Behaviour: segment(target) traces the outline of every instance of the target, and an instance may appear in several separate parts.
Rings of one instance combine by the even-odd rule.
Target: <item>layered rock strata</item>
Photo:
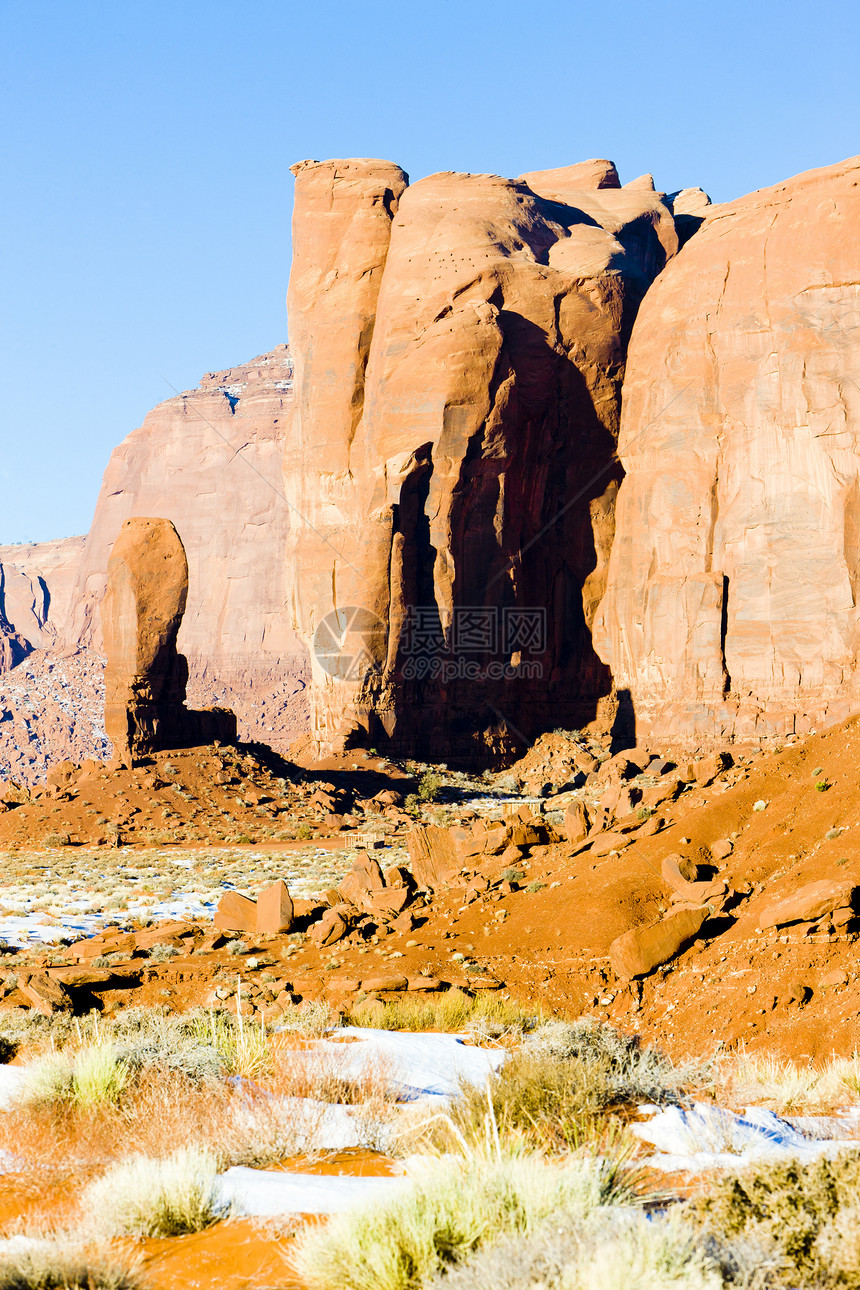
[[[178,748],[236,738],[235,716],[225,708],[193,712],[185,707],[188,670],[186,660],[175,647],[188,596],[188,566],[183,544],[170,520],[138,517],[125,522],[108,561],[108,583],[102,606],[102,631],[107,660],[105,674],[105,730],[116,757],[125,765],[160,749]]]
[[[621,188],[612,163],[602,161],[508,180],[494,175],[437,174],[408,188],[403,171],[384,161],[303,162],[295,168],[294,258],[288,302],[296,365],[296,405],[285,452],[285,487],[297,514],[288,544],[295,625],[313,648],[312,730],[320,749],[357,737],[425,756],[472,759],[515,748],[548,724],[578,725],[592,717],[611,677],[591,645],[591,623],[603,590],[620,470],[614,453],[627,339],[639,302],[678,245],[672,213],[650,184]]]
[[[624,468],[607,587],[595,626],[595,645],[619,687],[629,689],[640,737],[745,738],[778,735],[837,720],[860,708],[860,438],[860,158],[804,174],[726,205],[698,208],[701,226],[650,290],[635,322],[627,363],[619,453]]]

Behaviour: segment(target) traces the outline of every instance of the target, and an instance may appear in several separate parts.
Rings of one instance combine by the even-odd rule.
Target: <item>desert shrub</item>
[[[51,1105],[72,1100],[74,1084],[74,1064],[72,1059],[63,1052],[43,1057],[33,1064],[27,1080],[19,1094],[19,1100],[35,1105]]]
[[[298,840],[309,840],[312,836],[312,830],[310,825],[305,822],[301,822],[297,827],[295,831],[295,835]]]
[[[766,1160],[736,1175],[712,1179],[707,1194],[689,1201],[685,1207],[687,1215],[703,1229],[728,1243],[753,1239],[785,1266],[788,1284],[824,1286],[860,1286],[860,1207],[860,1154],[847,1152],[830,1159],[821,1158],[807,1164],[796,1160]]]
[[[156,963],[166,961],[179,955],[179,950],[175,947],[162,943],[157,943],[150,948],[149,953],[149,957],[151,961]]]
[[[580,1156],[569,1160],[562,1166],[553,1166],[537,1155],[490,1159],[477,1155],[430,1164],[420,1177],[388,1200],[377,1199],[373,1206],[338,1215],[324,1228],[312,1229],[298,1239],[295,1262],[298,1273],[313,1290],[410,1290],[445,1269],[455,1266],[483,1245],[506,1233],[528,1234],[549,1215],[564,1210],[584,1214],[598,1206],[616,1203],[629,1197],[623,1174],[614,1163]]]
[[[87,1227],[105,1239],[123,1236],[162,1238],[203,1230],[225,1215],[218,1199],[216,1158],[211,1152],[198,1148],[182,1148],[161,1160],[140,1155],[116,1164],[87,1187],[81,1199]]]
[[[75,1104],[84,1109],[100,1105],[118,1103],[129,1080],[131,1070],[111,1044],[93,1044],[83,1048],[76,1054],[65,1052],[46,1055],[33,1064],[30,1075],[19,1096],[23,1102],[33,1105],[46,1105]]]
[[[604,1086],[606,1105],[637,1101],[676,1102],[683,1087],[691,1083],[700,1085],[710,1079],[711,1073],[706,1063],[678,1068],[663,1054],[651,1046],[642,1045],[638,1037],[623,1034],[611,1026],[582,1019],[571,1023],[557,1020],[548,1021],[528,1035],[521,1048],[521,1056],[528,1058],[552,1058],[560,1060],[581,1060],[593,1069],[595,1079]]]
[[[465,1029],[477,1039],[497,1038],[504,1034],[521,1033],[536,1024],[534,1010],[524,1010],[519,1004],[488,991],[479,992],[473,997],[459,990],[451,990],[421,999],[405,997],[385,1002],[381,1011],[377,1003],[369,1001],[357,1004],[351,1009],[346,1019],[347,1024],[390,1030],[458,1032]]]
[[[28,1248],[0,1257],[0,1290],[140,1290],[141,1283],[132,1270],[97,1256],[93,1256],[77,1247],[50,1241],[34,1242]]]
[[[501,1135],[524,1138],[545,1150],[567,1150],[595,1137],[611,1109],[637,1101],[677,1102],[680,1082],[679,1073],[666,1058],[612,1029],[588,1023],[548,1022],[534,1031],[489,1080],[485,1090],[466,1084],[451,1109],[451,1119],[457,1131],[470,1141],[479,1141],[484,1136],[489,1106]]]
[[[279,1026],[280,1030],[293,1031],[310,1036],[319,1036],[341,1024],[340,1014],[324,1001],[307,1000],[298,1005],[285,1009]]]
[[[597,1211],[583,1217],[558,1216],[530,1235],[502,1238],[448,1274],[433,1280],[427,1290],[526,1290],[659,1290],[722,1290],[724,1283],[722,1261],[703,1239],[676,1218],[653,1221],[637,1213],[618,1209]]]
[[[722,1062],[722,1073],[727,1095],[734,1105],[765,1104],[779,1113],[803,1111],[833,1111],[845,1103],[847,1093],[854,1098],[860,1097],[860,1053],[855,1051],[851,1057],[834,1057],[819,1063],[797,1063],[768,1054],[746,1052],[741,1048]]]
[[[422,776],[419,782],[418,791],[419,800],[424,803],[429,803],[437,801],[443,782],[441,776],[434,772],[427,770]]]
[[[130,1068],[111,1045],[102,1044],[89,1047],[77,1054],[74,1060],[72,1084],[72,1095],[75,1102],[83,1108],[107,1103],[114,1104],[119,1101],[130,1077]]]
[[[406,811],[413,815],[418,814],[421,804],[421,799],[417,793],[411,793],[406,796],[404,803],[404,807]]]

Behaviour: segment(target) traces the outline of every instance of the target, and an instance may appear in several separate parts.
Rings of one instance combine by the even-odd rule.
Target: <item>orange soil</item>
[[[414,978],[424,967],[446,983],[468,987],[475,981],[451,955],[462,952],[517,999],[569,1015],[590,1015],[635,1030],[676,1054],[710,1053],[718,1043],[770,1050],[800,1059],[851,1053],[857,1045],[860,990],[854,933],[811,939],[789,929],[759,933],[757,918],[766,903],[815,879],[838,876],[860,884],[860,791],[854,770],[860,751],[860,719],[854,719],[730,772],[708,788],[695,787],[659,810],[666,825],[656,836],[638,838],[619,854],[600,858],[567,843],[533,848],[523,866],[528,874],[520,889],[504,895],[493,889],[463,908],[463,887],[439,891],[412,932],[393,933],[381,926],[379,945],[369,945],[356,933],[321,952],[308,939],[297,951],[286,938],[243,937],[260,961],[256,970],[224,950],[187,952],[159,965],[138,956],[127,965],[141,971],[119,988],[98,992],[107,1007],[165,1003],[176,1009],[215,1002],[213,986],[242,982],[243,999],[260,1010],[286,988],[297,998],[325,998],[338,1005],[354,1000],[354,982],[386,971]],[[656,918],[669,904],[670,893],[660,874],[662,856],[675,851],[709,865],[711,844],[733,837],[734,851],[720,866],[720,876],[741,893],[729,913],[705,925],[702,936],[670,966],[631,986],[615,981],[607,960],[610,941],[633,925]],[[821,978],[835,967],[847,971],[848,983],[822,989]],[[812,993],[804,1005],[790,998],[798,982]],[[16,965],[39,963],[39,955],[16,955]],[[349,772],[325,768],[333,783]],[[198,946],[208,926],[194,928]],[[831,784],[825,792],[815,791],[818,779]],[[16,991],[4,1003],[23,1004]],[[538,881],[545,885],[533,893],[524,888]],[[765,810],[753,811],[758,799],[767,802]],[[261,972],[275,979],[261,987]]]

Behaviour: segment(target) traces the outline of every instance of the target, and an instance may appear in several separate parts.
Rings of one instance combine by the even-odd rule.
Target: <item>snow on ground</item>
[[[295,1174],[236,1166],[218,1177],[218,1197],[222,1204],[231,1206],[235,1213],[244,1216],[272,1216],[286,1214],[323,1214],[339,1212],[372,1200],[377,1196],[383,1199],[400,1189],[409,1181],[404,1176],[394,1177]]]
[[[458,1093],[461,1081],[481,1086],[501,1066],[506,1053],[500,1049],[484,1049],[465,1045],[460,1037],[448,1034],[403,1032],[354,1027],[344,1027],[337,1031],[338,1039],[322,1041],[306,1055],[311,1064],[318,1062],[321,1066],[335,1058],[339,1074],[348,1079],[357,1080],[363,1077],[382,1077],[395,1088],[400,1101],[448,1100]],[[358,1042],[343,1044],[341,1037],[352,1038]]]
[[[652,1117],[648,1122],[631,1125],[634,1135],[658,1148],[644,1163],[654,1168],[669,1172],[687,1171],[696,1172],[714,1168],[736,1169],[757,1160],[792,1157],[806,1160],[844,1150],[850,1139],[855,1138],[860,1130],[860,1108],[845,1117],[780,1117],[762,1107],[748,1107],[742,1116],[719,1107],[697,1102],[688,1107],[641,1106],[639,1111]]]

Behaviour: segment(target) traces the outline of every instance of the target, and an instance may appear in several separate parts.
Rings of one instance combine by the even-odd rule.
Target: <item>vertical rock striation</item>
[[[289,562],[296,625],[313,650],[312,720],[314,738],[321,749],[360,734],[400,751],[468,760],[509,749],[546,727],[589,720],[611,677],[591,646],[591,623],[603,589],[620,470],[615,455],[626,344],[636,310],[648,286],[678,246],[672,213],[653,188],[621,189],[612,163],[599,161],[511,180],[492,175],[438,174],[406,188],[403,172],[385,162],[338,161],[298,166],[289,313],[296,364],[296,408],[285,455],[286,492],[295,507]]]
[[[595,628],[595,643],[619,687],[630,688],[640,730],[663,735],[759,737],[838,720],[860,707],[860,607],[860,158],[808,173],[728,204],[709,208],[681,193],[678,205],[702,219],[700,228],[650,290],[636,321],[629,351],[619,452],[626,474],[620,493],[607,587]]]

